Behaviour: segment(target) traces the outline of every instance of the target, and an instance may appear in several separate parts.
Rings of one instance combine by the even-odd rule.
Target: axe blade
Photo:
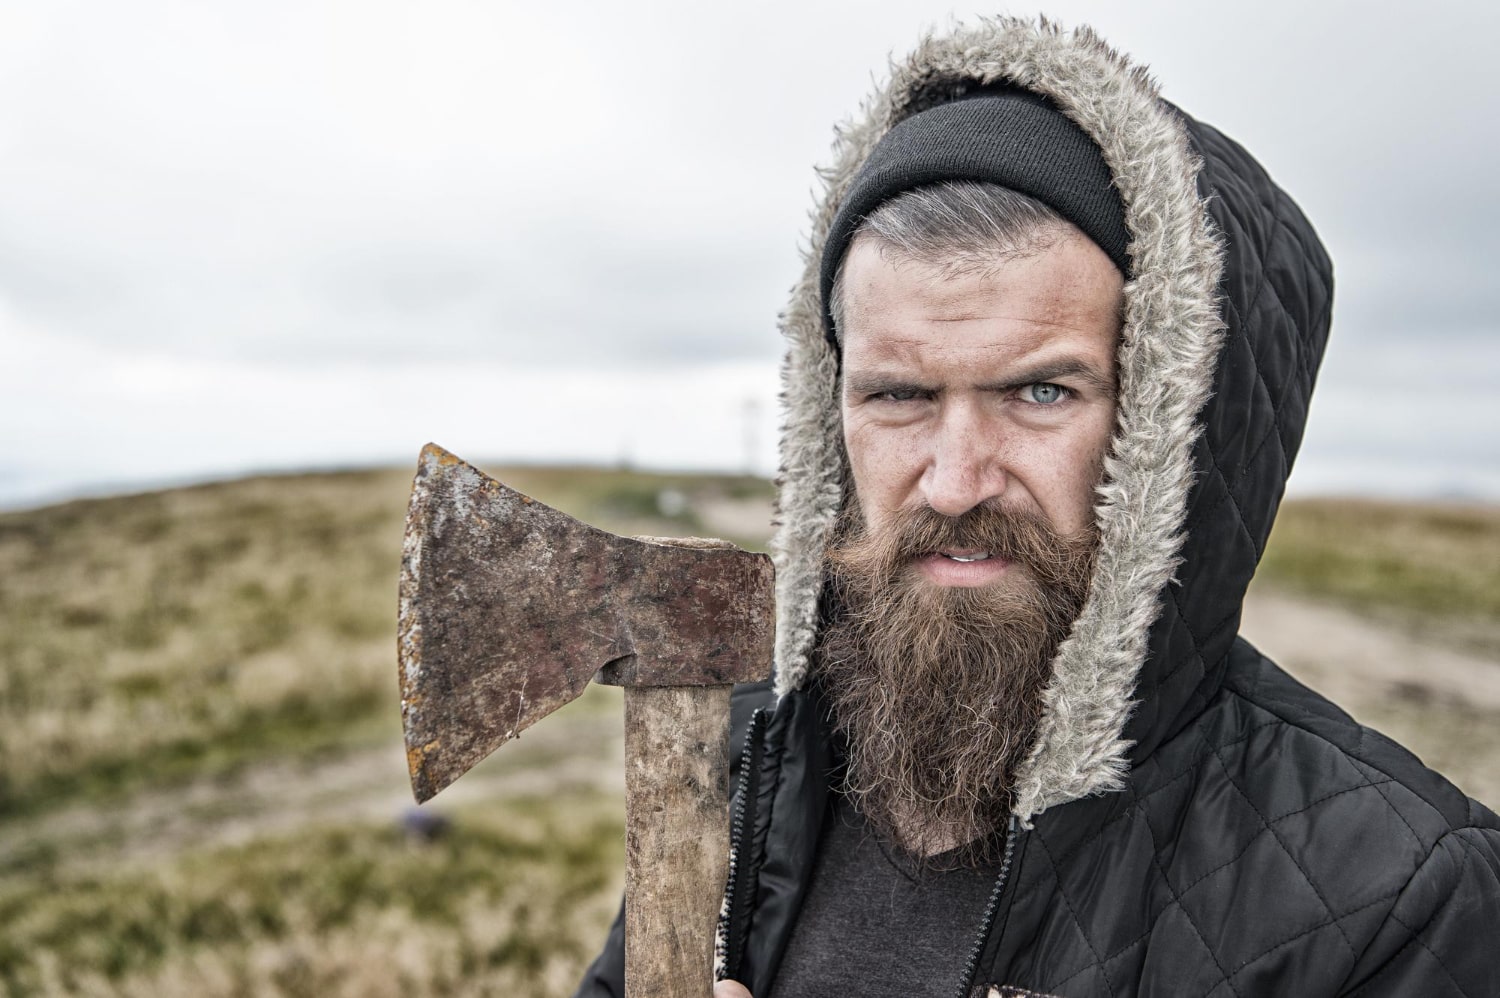
[[[672,547],[623,538],[590,526],[497,482],[433,443],[420,456],[406,522],[400,590],[398,650],[403,722],[412,787],[419,802],[431,798],[506,741],[581,694],[594,674],[608,664],[615,681],[628,685],[725,684],[760,679],[770,667],[774,620],[770,559],[734,549]]]

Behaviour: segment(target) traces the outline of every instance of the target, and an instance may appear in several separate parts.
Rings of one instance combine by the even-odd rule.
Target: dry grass
[[[385,471],[261,478],[134,496],[77,502],[0,517],[0,811],[13,814],[84,794],[116,792],[204,771],[227,771],[272,751],[307,753],[398,735],[394,669],[395,586],[409,473]],[[620,532],[689,533],[701,528],[691,504],[667,518],[658,511],[658,497],[669,488],[687,496],[765,496],[769,487],[758,480],[558,468],[506,470],[503,479],[545,501]]]
[[[616,799],[573,795],[564,801],[512,801],[504,808],[459,811],[450,833],[432,844],[415,845],[390,825],[314,827],[236,847],[191,853],[165,865],[80,874],[44,851],[30,857],[25,868],[0,873],[0,986],[10,995],[287,996],[567,995],[614,913],[622,864]]]
[[[274,745],[301,750],[343,742],[352,726],[369,725],[369,736],[391,735],[393,564],[398,564],[403,486],[398,474],[262,479],[66,505],[0,517],[0,760],[0,814],[86,791],[127,788],[143,779],[233,765]]]

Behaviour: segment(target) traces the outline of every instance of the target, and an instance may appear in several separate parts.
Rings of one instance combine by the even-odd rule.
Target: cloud
[[[0,398],[0,422],[27,430],[8,439],[0,469],[0,507],[84,491],[94,482],[116,488],[269,469],[406,463],[429,438],[472,460],[602,463],[769,473],[774,467],[774,362],[701,364],[690,371],[536,367],[495,362],[470,363],[435,357],[419,362],[343,364],[332,378],[324,369],[83,346],[22,327],[0,314],[0,348],[5,352],[12,389]],[[87,406],[69,405],[64,399],[88,399]]]

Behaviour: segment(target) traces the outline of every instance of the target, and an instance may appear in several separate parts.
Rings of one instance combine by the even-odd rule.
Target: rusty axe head
[[[620,537],[589,526],[501,484],[431,443],[421,453],[407,517],[400,588],[398,646],[403,718],[411,780],[419,802],[432,797],[503,743],[552,711],[578,697],[596,672],[620,685],[675,686],[734,683],[763,678],[771,659],[774,620],[771,561],[764,556],[716,545],[678,546]]]

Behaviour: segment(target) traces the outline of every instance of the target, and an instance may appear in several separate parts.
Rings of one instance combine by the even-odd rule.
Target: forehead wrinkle
[[[851,315],[858,315],[868,330],[879,335],[882,326],[942,326],[972,322],[996,322],[1018,327],[1042,327],[1066,330],[1087,330],[1095,321],[1085,293],[1073,293],[1070,286],[1055,286],[1034,297],[1006,293],[1002,288],[961,286],[958,281],[945,280],[918,287],[914,299],[902,302],[898,308],[876,311],[858,297],[845,306]],[[952,289],[941,294],[938,289]]]
[[[990,356],[1000,355],[1012,358],[1011,363],[1022,363],[1039,352],[1052,348],[1068,349],[1073,341],[1064,333],[1082,331],[1078,325],[1064,322],[1043,321],[1018,317],[1009,321],[1003,335],[964,336],[960,335],[922,335],[912,332],[912,324],[904,323],[887,332],[876,326],[867,329],[857,338],[863,342],[855,351],[877,361],[885,360],[917,365],[935,361],[940,362],[952,355]],[[971,318],[923,322],[931,329],[955,328],[963,322],[988,322],[987,318]]]
[[[925,321],[940,324],[999,320],[1016,323],[1026,326],[1035,326],[1077,331],[1082,326],[1078,321],[1055,320],[1031,317],[1022,317],[999,315],[987,313],[970,315],[947,317],[932,317]]]

